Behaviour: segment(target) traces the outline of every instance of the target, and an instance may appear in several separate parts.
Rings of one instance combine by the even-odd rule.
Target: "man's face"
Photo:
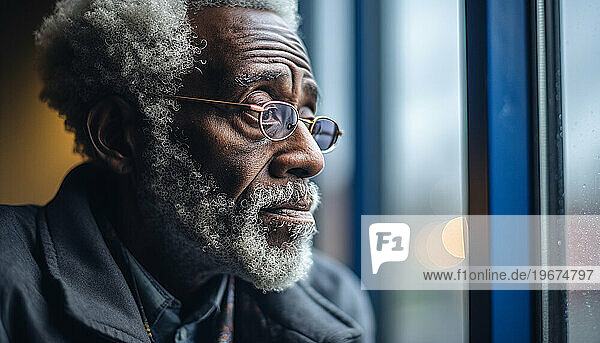
[[[167,242],[193,265],[195,259],[208,260],[211,268],[236,274],[267,290],[278,290],[287,287],[306,274],[310,266],[310,250],[313,236],[316,230],[311,210],[318,203],[317,187],[306,180],[323,169],[323,155],[305,125],[300,124],[292,135],[283,141],[274,142],[267,140],[249,114],[240,109],[224,106],[209,106],[197,103],[182,103],[181,109],[176,112],[168,137],[154,129],[144,156],[143,167],[139,174],[139,204],[151,224],[158,226]],[[316,84],[312,76],[308,58],[301,42],[277,15],[270,12],[237,8],[209,8],[190,14],[190,20],[195,29],[202,52],[198,58],[200,71],[184,79],[183,95],[259,105],[271,100],[285,101],[295,106],[302,117],[310,118],[314,116],[317,98]]]
[[[198,66],[203,71],[185,80],[185,87],[180,93],[201,97],[260,105],[270,100],[286,101],[295,106],[302,117],[313,118],[317,99],[317,87],[312,75],[308,57],[300,40],[275,13],[238,8],[203,9],[190,18],[198,36],[199,45],[204,48],[198,59],[202,61]],[[177,119],[187,131],[182,135],[188,138],[194,158],[207,168],[228,195],[236,199],[256,183],[282,185],[288,182],[315,176],[323,167],[323,155],[305,126],[301,124],[291,137],[281,142],[268,142],[249,122],[247,115],[240,115],[240,109],[189,104]]]

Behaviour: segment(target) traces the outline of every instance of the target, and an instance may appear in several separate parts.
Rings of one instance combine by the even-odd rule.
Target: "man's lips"
[[[266,208],[261,210],[260,213],[263,217],[267,217],[265,223],[268,224],[270,223],[270,219],[275,219],[279,221],[291,222],[304,223],[310,223],[314,222],[314,218],[312,214],[309,210],[310,206],[309,205],[308,209],[300,208],[281,207],[275,208]]]

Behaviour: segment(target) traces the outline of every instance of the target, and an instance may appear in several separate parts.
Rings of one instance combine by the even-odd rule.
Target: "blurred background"
[[[334,153],[326,156],[326,169],[316,178],[324,194],[317,221],[321,230],[316,245],[359,271],[357,239],[361,215],[394,214],[466,214],[466,165],[464,87],[464,4],[460,1],[437,0],[395,1],[304,0],[299,3],[303,22],[301,28],[322,94],[319,111],[335,116],[350,134],[345,136]],[[378,318],[378,342],[462,342],[468,340],[467,294],[462,292],[378,291],[372,293]]]
[[[63,121],[37,98],[41,88],[41,83],[37,77],[33,63],[34,55],[33,32],[41,22],[41,18],[49,13],[54,1],[27,0],[20,2],[10,2],[3,4],[5,9],[0,13],[0,42],[4,52],[0,56],[0,203],[18,204],[27,203],[43,204],[50,200],[58,189],[62,179],[71,168],[81,161],[82,157],[73,152],[73,135],[65,133]]]
[[[307,46],[322,96],[317,112],[336,118],[345,132],[335,151],[325,156],[326,168],[317,178],[323,194],[322,205],[316,216],[320,231],[315,246],[360,272],[359,245],[360,216],[372,214],[590,214],[600,212],[600,115],[600,69],[596,60],[600,53],[600,4],[593,0],[568,1],[466,0],[299,0],[302,23],[299,31]],[[539,294],[534,292],[379,291],[371,293],[377,316],[378,342],[595,342],[600,332],[600,297],[597,292]],[[52,198],[66,173],[84,159],[73,151],[73,135],[65,132],[62,119],[38,100],[41,85],[33,69],[33,32],[55,1],[29,0],[4,4],[0,17],[0,38],[4,50],[0,58],[0,203],[18,204],[27,203],[44,204]],[[592,225],[565,233],[567,244],[557,245],[549,237],[545,254],[564,257],[572,264],[600,264],[600,230]],[[489,239],[492,252],[491,262],[515,263],[515,256],[526,257],[529,238],[495,230]]]

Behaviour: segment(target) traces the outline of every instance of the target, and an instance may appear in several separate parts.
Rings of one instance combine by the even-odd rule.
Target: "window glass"
[[[462,1],[430,0],[409,0],[403,1],[387,0],[382,2],[382,93],[383,203],[384,214],[458,214],[466,212],[465,204],[466,194],[464,190],[466,178],[463,149],[465,116],[462,105],[463,64],[462,19]],[[466,292],[439,291],[433,292],[406,291],[402,292],[385,292],[383,304],[389,304],[383,310],[386,314],[379,317],[386,319],[384,336],[390,341],[423,342],[462,342],[467,340],[467,311]]]
[[[564,158],[565,200],[565,210],[567,214],[600,214],[600,66],[598,59],[600,52],[600,2],[593,0],[561,1],[561,49]],[[567,300],[568,338],[570,342],[597,342],[600,332],[600,291],[578,291],[568,293]],[[567,243],[566,256],[568,265],[600,265],[600,236],[599,223],[589,222],[567,229]]]

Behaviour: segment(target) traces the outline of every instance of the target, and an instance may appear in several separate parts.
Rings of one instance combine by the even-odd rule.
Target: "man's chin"
[[[263,252],[244,252],[245,257],[241,261],[243,271],[238,275],[247,281],[252,283],[257,289],[264,291],[273,291],[277,292],[282,291],[292,286],[298,281],[306,277],[312,265],[312,240],[308,239],[300,244],[285,244],[281,247],[268,245],[263,247]]]

